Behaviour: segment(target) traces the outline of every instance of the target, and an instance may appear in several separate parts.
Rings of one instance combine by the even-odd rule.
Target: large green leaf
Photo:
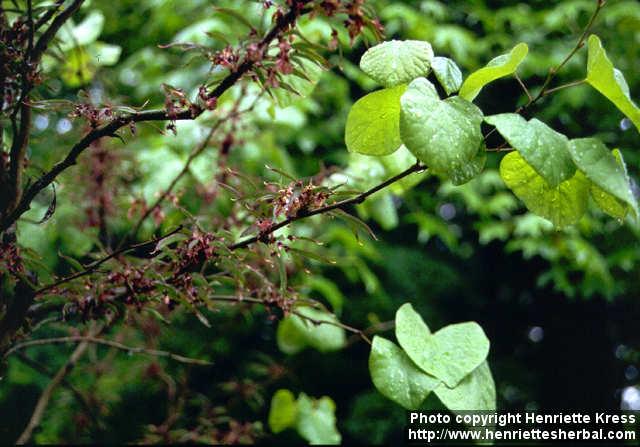
[[[279,324],[277,332],[277,342],[280,349],[284,352],[290,354],[294,354],[308,346],[323,352],[334,351],[344,347],[346,340],[346,334],[344,329],[338,326],[339,322],[335,316],[325,311],[309,307],[300,307],[295,310],[305,318],[295,315],[291,315],[283,319]]]
[[[550,186],[554,187],[573,176],[576,169],[568,149],[568,138],[552,129],[544,123],[536,119],[532,119],[527,122],[520,114],[510,113],[489,116],[485,118],[486,122],[495,126],[500,134],[508,141],[510,145],[518,151],[531,167],[548,182]]]
[[[425,340],[423,334],[415,334],[414,336],[417,340],[411,343],[400,344],[407,354],[422,370],[435,377],[442,380],[448,387],[454,387],[466,376],[485,360],[488,354],[490,343],[481,327],[476,322],[465,322],[444,327]]]
[[[431,335],[430,330],[419,314],[415,311],[410,303],[405,303],[396,311],[395,320],[395,333],[399,343],[406,352],[418,352],[423,349]]]
[[[296,425],[297,413],[297,406],[295,398],[291,391],[284,389],[279,389],[273,396],[271,402],[268,419],[268,423],[270,428],[273,433],[278,433],[290,427],[294,427]]]
[[[361,98],[354,104],[349,113],[346,124],[345,135],[346,146],[350,152],[354,152],[376,156],[392,154],[402,145],[399,128],[400,112],[400,98],[407,88],[404,84],[396,87],[381,90],[371,93]]]
[[[387,87],[391,87],[408,83],[419,76],[426,76],[429,72],[434,54],[431,46],[428,42],[411,40],[401,41],[391,40],[393,41],[384,42],[369,49],[362,57],[360,63],[361,69],[377,82]]]
[[[448,179],[455,185],[460,186],[470,181],[482,172],[486,164],[487,156],[486,146],[482,143],[480,148],[474,157],[466,163],[461,164],[457,169],[449,173]]]
[[[447,175],[459,169],[465,164],[472,160],[478,151],[483,138],[480,127],[483,118],[482,113],[476,106],[456,96],[441,101],[433,84],[424,78],[418,78],[411,83],[401,99],[401,107],[400,130],[402,139],[407,148],[420,160],[437,172]]]
[[[451,59],[444,57],[434,57],[431,63],[431,66],[434,73],[439,82],[442,86],[447,94],[450,95],[459,90],[462,83],[462,74],[457,64]]]
[[[500,173],[506,185],[513,191],[515,195],[523,201],[529,210],[549,220],[557,227],[563,227],[577,223],[584,214],[587,208],[589,188],[590,183],[580,171],[576,171],[573,177],[561,183],[555,187],[550,186],[525,160],[518,152],[511,152],[502,159],[500,166]]]
[[[608,193],[594,183],[591,184],[590,192],[592,197],[596,203],[604,212],[617,219],[623,219],[627,214],[629,209],[629,205],[612,195]],[[613,149],[612,153],[623,170],[626,177],[627,175],[626,166],[622,157],[621,152],[617,149]]]
[[[336,430],[335,405],[332,399],[326,396],[319,399],[312,399],[302,392],[298,397],[297,404],[297,430],[300,435],[312,445],[333,445],[340,444],[341,440],[341,434]]]
[[[418,409],[427,396],[441,381],[421,371],[402,350],[392,342],[376,335],[373,340],[369,362],[369,369],[373,383],[380,393],[408,410]]]
[[[494,411],[496,408],[496,393],[495,386],[490,369],[486,360],[464,378],[455,388],[449,388],[444,383],[437,387],[434,391],[444,405],[450,410],[454,412],[463,411]]]
[[[631,207],[636,215],[638,215],[638,208],[637,203],[630,186],[630,182],[625,169],[623,165],[617,161],[615,157],[602,142],[594,138],[572,139],[569,144],[569,150],[574,161],[578,167],[593,183],[606,192],[627,204]]]
[[[474,72],[465,80],[460,89],[459,95],[463,98],[472,101],[478,94],[483,86],[499,78],[513,74],[528,53],[528,46],[524,43],[520,43],[513,48],[509,53],[501,55],[493,59],[484,67]]]
[[[614,67],[611,61],[609,60],[598,36],[592,34],[588,40],[587,82],[606,97],[635,124],[636,128],[640,131],[640,110],[630,97],[629,87],[622,73]]]

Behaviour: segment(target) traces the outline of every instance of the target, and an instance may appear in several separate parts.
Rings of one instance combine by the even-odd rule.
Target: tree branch
[[[39,398],[33,413],[26,427],[16,442],[17,445],[22,445],[28,443],[33,435],[33,431],[37,428],[41,421],[43,415],[55,389],[64,379],[68,373],[72,370],[77,362],[85,352],[90,343],[84,341],[77,346],[65,364],[61,367],[47,386]]]
[[[359,204],[365,201],[369,196],[410,175],[417,172],[425,171],[427,167],[421,163],[417,162],[406,170],[394,176],[364,192],[352,198],[333,203],[286,219],[272,226],[259,234],[244,240],[227,246],[228,250],[234,250],[246,247],[265,238],[265,237],[286,226],[298,220],[338,209],[343,209],[351,205]]]
[[[119,249],[87,266],[85,270],[76,273],[54,282],[39,289],[35,293],[35,295],[40,295],[60,285],[87,275],[93,272],[101,265],[119,255],[133,250],[154,245],[180,231],[184,227],[180,226],[168,233],[160,237],[147,241],[129,246],[125,248]]]
[[[596,0],[596,8],[590,18],[576,44],[563,60],[556,66],[550,68],[546,78],[541,88],[539,93],[525,104],[517,109],[515,113],[522,113],[547,95],[560,89],[557,88],[553,89],[548,89],[550,84],[557,74],[568,62],[576,53],[580,49],[584,46],[584,43],[596,19],[600,12],[606,4],[606,0]]]
[[[39,192],[43,190],[55,180],[59,174],[68,168],[76,164],[78,156],[95,141],[106,136],[112,136],[121,128],[131,123],[151,121],[184,120],[191,120],[196,118],[204,112],[203,108],[195,106],[176,113],[170,113],[165,110],[153,110],[126,114],[115,119],[107,124],[88,133],[74,146],[63,160],[57,163],[46,173],[39,178],[29,187],[13,210],[0,221],[0,233],[8,228],[23,214],[30,209],[30,204]],[[265,51],[271,41],[288,30],[298,17],[308,11],[306,9],[300,10],[294,6],[285,14],[279,17],[276,23],[258,44],[261,51]],[[226,77],[208,94],[208,98],[218,98],[254,67],[255,62],[247,55],[242,63]],[[73,6],[78,6],[83,0],[77,0],[56,18],[45,34],[39,39],[34,51],[38,51],[43,44],[50,41],[53,36],[45,38],[49,30],[59,30],[61,17],[65,17]],[[312,0],[302,0],[306,4]]]
[[[100,427],[101,425],[95,413],[81,392],[77,389],[64,377],[60,383],[72,393],[83,409],[85,413],[89,416],[95,426]],[[16,352],[16,356],[20,361],[42,374],[51,378],[54,374],[46,367],[38,362],[32,359],[20,352]]]
[[[40,37],[35,45],[31,59],[32,63],[39,63],[40,59],[57,33],[67,20],[69,20],[74,13],[78,10],[84,1],[85,0],[74,0],[69,6],[57,15],[51,24]],[[57,7],[52,8],[55,13]],[[51,17],[47,17],[48,20]]]

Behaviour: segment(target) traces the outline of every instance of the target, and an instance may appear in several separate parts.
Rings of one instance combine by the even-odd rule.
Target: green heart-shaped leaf
[[[381,394],[409,410],[418,409],[427,396],[441,381],[421,371],[402,350],[392,342],[376,335],[373,340],[369,362],[369,369],[372,380],[376,388]]]
[[[365,52],[360,61],[360,68],[373,79],[386,87],[391,87],[408,83],[418,77],[428,75],[434,54],[431,46],[428,42],[412,40],[401,41],[393,40],[376,45]]]
[[[416,157],[438,173],[450,175],[473,159],[480,147],[483,138],[480,127],[483,117],[482,113],[475,105],[456,96],[441,101],[433,84],[424,78],[418,78],[411,83],[401,98],[400,132],[402,139],[406,146]]]
[[[629,179],[624,165],[618,162],[615,157],[602,142],[594,138],[572,139],[569,144],[569,150],[574,162],[578,167],[586,176],[590,180],[597,186],[607,193],[629,205],[637,217],[638,213],[638,206],[635,198],[631,190]],[[618,154],[620,158],[622,154]]]
[[[587,82],[607,98],[622,112],[632,121],[638,130],[640,130],[640,109],[631,99],[628,85],[622,73],[618,70],[614,68],[605,51],[598,36],[592,34],[588,40]]]
[[[550,186],[525,160],[518,152],[511,152],[502,159],[500,166],[500,173],[505,183],[526,206],[532,212],[551,221],[557,227],[562,227],[574,224],[583,216],[587,208],[590,183],[580,171],[576,171],[573,177],[561,183],[555,187]]]
[[[496,411],[496,395],[495,384],[488,363],[485,361],[464,378],[455,388],[450,388],[443,384],[437,387],[434,391],[443,404],[450,410],[454,412],[463,411]]]
[[[486,122],[495,126],[500,134],[518,151],[531,167],[553,187],[574,176],[576,168],[568,151],[568,138],[552,129],[542,122],[536,119],[532,119],[528,122],[518,114],[506,113],[484,118]]]
[[[484,67],[474,72],[465,80],[460,89],[459,94],[461,97],[472,102],[481,90],[483,86],[497,79],[514,73],[528,52],[528,46],[524,43],[520,43],[513,48],[509,53],[501,55],[493,59]]]
[[[380,90],[369,94],[359,99],[350,110],[347,120],[345,131],[345,141],[348,151],[377,156],[390,154],[396,151],[402,144],[399,128],[400,112],[400,98],[407,88],[404,84],[396,87]]]

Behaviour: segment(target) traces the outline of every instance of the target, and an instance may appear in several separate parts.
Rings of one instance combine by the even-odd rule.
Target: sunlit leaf
[[[495,384],[487,361],[483,362],[469,374],[454,388],[449,388],[443,383],[438,387],[434,391],[443,404],[450,410],[454,412],[463,411],[494,411],[496,408],[496,395]]]
[[[425,337],[423,333],[414,333],[413,337],[401,344],[404,350],[414,363],[427,373],[441,380],[449,387],[454,387],[467,375],[486,359],[489,349],[489,341],[480,326],[473,321],[446,326],[430,336]]]
[[[493,59],[484,67],[474,72],[465,80],[460,89],[459,96],[472,102],[479,93],[483,86],[497,79],[513,74],[528,53],[528,46],[524,43],[520,43],[513,48],[509,53],[501,55]]]
[[[369,49],[362,57],[360,63],[361,69],[377,82],[387,87],[391,87],[408,83],[414,79],[429,73],[434,54],[431,46],[428,42],[412,40],[401,41],[393,40],[376,45]]]
[[[350,110],[347,120],[345,132],[345,142],[349,151],[361,153],[367,155],[387,155],[396,151],[402,143],[400,136],[399,124],[400,116],[400,98],[407,88],[404,84],[396,87],[381,90],[368,94],[357,101]]]
[[[95,42],[87,47],[87,51],[93,60],[93,63],[99,66],[110,66],[116,64],[120,57],[122,50],[121,46],[108,44],[101,42]]]
[[[441,381],[421,371],[402,350],[392,342],[376,335],[373,340],[369,361],[369,369],[372,380],[376,388],[381,394],[409,410],[418,409],[427,396]]]
[[[596,203],[604,212],[617,219],[623,219],[629,211],[629,205],[612,195],[608,193],[594,183],[591,184],[590,192],[592,197]],[[615,148],[612,153],[624,171],[625,175],[627,175],[626,166],[619,150]]]
[[[586,176],[590,180],[597,186],[611,195],[629,205],[638,216],[638,205],[631,189],[630,182],[625,168],[607,148],[602,142],[594,138],[572,139],[569,144],[569,149],[572,157],[575,163],[578,167]],[[620,152],[617,156],[621,157]]]
[[[485,117],[486,122],[496,127],[499,133],[508,141],[510,145],[518,151],[531,167],[553,187],[574,176],[576,168],[568,151],[568,138],[552,129],[544,123],[534,118],[527,122],[521,115],[513,113],[507,113]]]
[[[640,109],[633,101],[630,96],[629,88],[623,74],[613,66],[606,53],[598,36],[592,34],[588,40],[587,82],[607,98],[632,121],[640,132]]]
[[[444,57],[434,57],[431,63],[431,67],[437,79],[444,89],[447,95],[450,95],[459,90],[462,84],[462,74],[457,64],[451,59]]]
[[[524,159],[518,152],[511,152],[502,159],[500,166],[500,173],[505,183],[526,206],[531,211],[549,220],[557,227],[563,227],[577,223],[586,211],[587,206],[590,183],[580,171],[576,171],[573,177],[561,183],[555,187],[550,186]]]
[[[405,303],[396,311],[395,320],[395,333],[399,343],[406,352],[418,352],[423,349],[431,334],[430,330],[419,314],[415,311],[410,303]]]

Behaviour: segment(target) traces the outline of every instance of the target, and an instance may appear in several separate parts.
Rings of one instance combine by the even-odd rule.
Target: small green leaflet
[[[638,215],[638,205],[630,187],[630,182],[625,168],[607,148],[602,142],[594,138],[572,139],[569,144],[569,150],[574,162],[578,167],[586,176],[590,180],[597,186],[606,192],[630,206],[637,217]]]
[[[419,352],[427,342],[431,334],[430,330],[422,318],[413,308],[411,303],[405,303],[396,311],[395,320],[395,334],[398,341],[405,351]]]
[[[627,204],[608,193],[598,186],[592,183],[590,191],[592,197],[596,203],[604,212],[617,219],[622,219],[627,215],[629,208]],[[625,176],[627,176],[627,170],[621,153],[617,148],[611,151],[618,163],[623,169]]]
[[[591,35],[588,40],[588,52],[587,75],[586,81],[607,98],[632,121],[640,132],[640,109],[631,99],[628,85],[622,73],[614,67],[612,63],[608,58],[599,38],[595,35]]]
[[[499,133],[508,141],[510,145],[518,151],[531,167],[553,187],[574,176],[576,168],[568,151],[568,138],[552,129],[544,123],[534,118],[527,122],[521,115],[513,113],[507,113],[485,117],[486,122],[496,127]]]
[[[272,398],[268,419],[268,423],[270,428],[273,433],[278,433],[288,428],[295,426],[297,417],[297,407],[294,395],[291,391],[284,389],[279,389]]]
[[[319,399],[312,399],[302,392],[298,397],[297,406],[297,430],[300,435],[312,445],[333,445],[340,444],[341,440],[341,434],[336,430],[335,404],[332,399],[326,396]]]
[[[526,206],[532,212],[551,221],[555,226],[560,228],[577,223],[586,211],[587,206],[590,183],[580,171],[576,171],[574,176],[555,187],[550,186],[525,160],[518,152],[511,152],[502,159],[500,166],[500,173],[505,183]]]
[[[450,410],[454,412],[463,411],[494,411],[496,408],[496,394],[495,385],[488,363],[484,361],[461,381],[455,388],[449,388],[444,383],[437,387],[434,391],[444,405]]]
[[[373,340],[369,361],[369,368],[372,380],[376,388],[381,394],[400,405],[404,408],[410,410],[418,409],[427,396],[441,381],[421,371],[411,360],[404,351],[392,342],[376,335]]]
[[[352,107],[347,118],[345,133],[345,142],[349,151],[374,156],[388,155],[396,151],[402,144],[399,127],[400,113],[400,98],[407,88],[404,84],[396,87],[381,90],[371,93],[359,99]]]
[[[300,307],[295,310],[300,314],[315,321],[327,323],[315,324],[297,315],[291,315],[283,319],[279,324],[276,335],[278,346],[282,352],[289,354],[295,354],[308,346],[323,352],[333,351],[341,349],[345,345],[346,339],[345,330],[337,325],[338,321],[336,317],[328,312],[310,307]]]
[[[376,45],[365,52],[360,61],[360,68],[373,79],[385,87],[391,87],[408,83],[418,77],[428,75],[431,67],[431,62],[434,56],[432,48],[428,42],[412,40],[401,41],[393,40]]]
[[[501,55],[493,59],[484,67],[474,72],[465,80],[460,89],[459,95],[466,100],[473,101],[483,87],[487,84],[497,79],[513,74],[528,53],[528,46],[524,43],[520,43],[513,48],[509,53]]]
[[[459,90],[462,83],[462,74],[457,64],[451,59],[444,57],[434,57],[431,63],[431,67],[437,79],[444,89],[447,95],[450,95]]]
[[[480,147],[483,138],[480,127],[483,117],[482,112],[475,105],[456,96],[441,101],[433,84],[424,78],[418,78],[412,82],[402,96],[401,101],[400,131],[402,140],[406,146],[416,157],[438,173],[448,175],[473,159]]]

